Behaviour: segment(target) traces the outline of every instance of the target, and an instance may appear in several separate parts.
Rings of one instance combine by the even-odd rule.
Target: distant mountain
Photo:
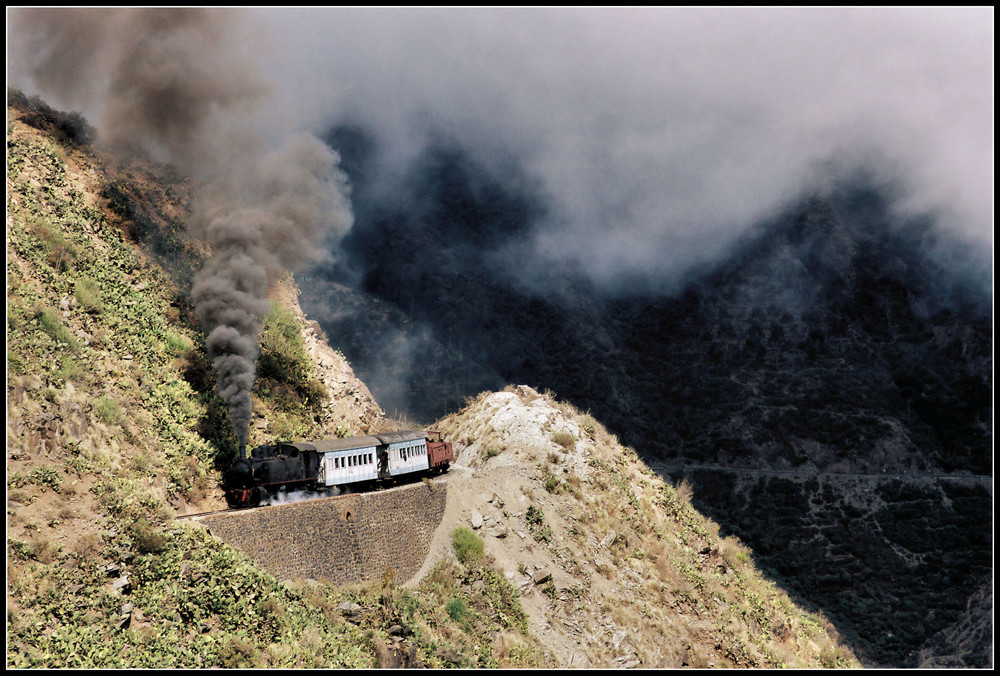
[[[354,185],[355,226],[342,245],[340,263],[300,276],[303,309],[320,323],[387,409],[431,421],[481,391],[513,383],[551,391],[589,413],[649,461],[662,461],[694,485],[694,504],[753,547],[763,565],[809,603],[824,610],[870,665],[913,666],[928,657],[931,636],[959,621],[982,576],[992,574],[990,522],[992,518],[992,301],[987,264],[944,236],[928,219],[905,217],[893,209],[891,195],[863,180],[790,203],[783,212],[751,229],[722,259],[689,274],[679,286],[659,287],[637,280],[628,294],[601,292],[581,270],[544,259],[530,246],[546,216],[544,194],[512,164],[497,172],[448,142],[430,144],[402,175],[386,176],[376,141],[355,127],[330,133]],[[975,645],[964,652],[974,660],[990,651]]]
[[[504,381],[551,389],[606,422],[627,442],[657,457],[741,467],[793,467],[888,472],[928,471],[990,473],[992,465],[992,313],[989,293],[945,267],[931,255],[937,242],[927,222],[901,222],[880,193],[864,186],[849,186],[827,196],[804,199],[771,222],[758,226],[726,259],[690,278],[680,293],[608,298],[599,294],[579,271],[543,267],[525,243],[544,207],[526,179],[498,180],[454,146],[432,146],[413,164],[394,202],[365,170],[378,170],[370,144],[357,129],[333,132],[354,185],[355,226],[344,243],[344,264],[313,273],[313,279],[339,282],[402,312],[391,324],[395,345],[406,345],[418,370],[404,375],[411,383],[432,383],[433,395],[418,387],[399,388],[384,404],[423,418],[437,417],[480,389]],[[356,327],[363,314],[319,311],[330,290],[311,280],[303,299],[338,345],[389,330]],[[346,353],[362,374],[376,370],[385,358],[364,338]],[[511,251],[517,251],[530,282],[520,281]],[[458,368],[467,377],[448,378]]]

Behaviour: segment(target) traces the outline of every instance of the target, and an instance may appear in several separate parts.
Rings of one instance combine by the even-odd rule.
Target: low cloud
[[[933,212],[943,230],[992,248],[993,116],[993,9],[691,9],[663,8],[595,9],[353,9],[262,10],[273,34],[292,47],[269,64],[276,73],[290,74],[282,83],[283,97],[300,102],[303,117],[361,124],[378,135],[388,195],[394,181],[434,134],[447,134],[502,176],[504,162],[513,157],[540,182],[551,203],[534,239],[535,249],[552,260],[578,262],[598,284],[613,288],[619,278],[639,273],[668,278],[721,253],[748,227],[804,193],[818,190],[862,167],[896,190],[898,208],[908,214]]]

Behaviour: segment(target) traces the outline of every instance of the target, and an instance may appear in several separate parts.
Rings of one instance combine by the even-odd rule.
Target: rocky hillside
[[[803,611],[755,569],[751,552],[692,509],[684,491],[662,481],[593,419],[526,387],[484,396],[440,424],[459,449],[447,512],[424,572],[402,586],[388,570],[381,581],[341,588],[316,580],[279,580],[201,530],[180,525],[173,516],[224,506],[218,478],[236,450],[188,298],[191,277],[210,253],[184,230],[192,182],[165,167],[108,156],[89,144],[93,135],[86,122],[15,92],[8,92],[7,313],[7,665],[21,668],[320,667],[737,666],[856,666],[857,661],[822,618]],[[342,357],[297,307],[295,285],[287,279],[274,290],[272,310],[263,323],[250,441],[347,435],[393,426]]]
[[[521,594],[531,630],[552,653],[556,666],[578,668],[686,667],[705,668],[846,667],[858,665],[826,620],[800,609],[785,592],[763,578],[755,566],[752,553],[735,538],[720,536],[718,526],[690,507],[690,486],[666,482],[589,415],[523,385],[480,395],[464,409],[443,419],[437,425],[461,450],[450,476],[447,513],[427,563],[450,555],[443,535],[459,525],[476,530],[485,542],[485,552]]]

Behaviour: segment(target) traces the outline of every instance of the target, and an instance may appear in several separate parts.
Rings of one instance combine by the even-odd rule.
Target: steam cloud
[[[58,9],[22,9],[9,15],[9,75],[11,83],[46,96],[51,104],[79,110],[98,123],[102,142],[175,165],[206,183],[196,197],[191,227],[211,244],[214,256],[197,276],[191,292],[197,315],[207,331],[206,347],[216,372],[218,394],[229,404],[233,430],[242,445],[247,441],[261,317],[268,311],[267,292],[279,273],[318,259],[317,240],[324,235],[345,233],[352,221],[337,155],[313,136],[261,128],[260,105],[269,93],[254,53],[262,42],[243,12],[220,9]]]
[[[260,10],[281,42],[295,46],[268,63],[276,72],[296,72],[282,84],[305,114],[358,125],[376,135],[386,200],[399,201],[406,167],[437,134],[449,137],[504,179],[506,161],[513,156],[547,194],[546,214],[527,244],[549,261],[577,263],[606,292],[624,291],[636,273],[652,280],[674,280],[693,265],[719,257],[749,225],[775,215],[787,203],[864,167],[895,192],[899,210],[935,216],[939,226],[987,251],[992,249],[993,141],[993,8],[910,8],[742,9],[738,8],[356,9]],[[532,273],[514,256],[509,263],[521,276]]]

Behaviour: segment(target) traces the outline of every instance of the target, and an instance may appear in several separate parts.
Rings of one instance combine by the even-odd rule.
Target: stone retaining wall
[[[227,512],[194,518],[216,537],[244,552],[264,568],[284,579],[301,578],[323,579],[342,584],[379,578],[390,568],[397,583],[404,583],[420,569],[427,555],[435,531],[442,519],[446,502],[446,481],[428,483],[421,482],[388,490],[346,495],[290,504]]]

